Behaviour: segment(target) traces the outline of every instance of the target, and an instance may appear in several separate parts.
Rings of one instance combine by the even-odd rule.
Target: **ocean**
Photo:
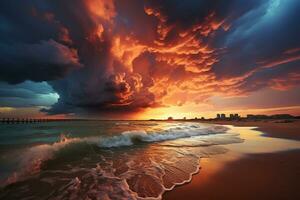
[[[176,185],[180,185],[191,181],[192,175],[198,172],[201,164],[200,158],[227,152],[225,147],[221,145],[242,142],[238,134],[233,132],[229,127],[195,122],[157,121],[66,121],[64,122],[49,122],[25,124],[0,124],[0,199],[51,199],[55,200],[72,199],[94,200],[123,199],[161,199],[164,192],[173,189]]]

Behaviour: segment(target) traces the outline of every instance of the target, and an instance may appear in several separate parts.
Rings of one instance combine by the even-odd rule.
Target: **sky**
[[[0,117],[90,118],[107,119],[135,119],[166,118],[171,115],[176,118],[213,117],[218,113],[263,114],[289,113],[300,116],[300,1],[296,0],[184,0],[64,0],[1,0],[0,5]]]

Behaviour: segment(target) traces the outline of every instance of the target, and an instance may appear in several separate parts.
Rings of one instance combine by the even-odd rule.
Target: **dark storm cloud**
[[[299,85],[300,71],[299,65],[300,63],[298,62],[291,62],[293,63],[282,64],[274,68],[267,68],[260,70],[256,72],[252,75],[247,77],[242,83],[239,87],[240,87],[242,91],[247,92],[253,92],[259,90],[259,89],[269,87],[274,89],[283,90],[290,88],[290,87]]]
[[[226,52],[220,59],[219,63],[213,67],[213,70],[216,74],[218,78],[226,77],[232,77],[244,75],[250,71],[255,70],[262,66],[261,62],[267,62],[273,59],[282,58],[282,60],[299,56],[299,51],[289,55],[285,53],[291,50],[295,50],[300,47],[300,41],[298,37],[300,33],[300,27],[297,19],[299,19],[300,15],[299,11],[300,7],[300,2],[291,0],[283,1],[275,0],[273,1],[268,1],[268,3],[251,11],[234,21],[231,30],[223,35],[220,35],[220,39],[221,43],[218,44],[219,47],[226,47]],[[282,75],[284,76],[287,74],[282,70]],[[274,70],[268,70],[271,74]],[[297,59],[293,62],[297,62],[299,63]]]
[[[182,1],[178,0],[145,0],[121,1],[75,0],[71,2],[66,0],[30,0],[26,1],[14,0],[0,2],[0,80],[14,85],[26,80],[39,81],[47,81],[60,96],[59,101],[49,109],[41,110],[50,114],[71,113],[132,112],[148,107],[163,106],[165,99],[176,98],[170,102],[180,102],[204,100],[218,93],[232,95],[248,93],[266,87],[284,89],[299,84],[299,72],[298,68],[300,52],[299,27],[298,23],[300,2],[291,0],[255,0],[251,1],[237,0],[230,1],[214,0],[209,1],[199,0]],[[2,96],[16,96],[15,91],[2,90]],[[21,98],[29,98],[36,94],[20,92]],[[186,91],[187,95],[181,95],[184,99],[175,95]]]
[[[245,1],[237,0],[233,0],[229,2],[225,0],[214,0],[210,1],[204,0],[188,0],[184,1],[178,0],[146,0],[146,6],[150,6],[157,10],[161,13],[166,16],[167,23],[178,23],[179,26],[187,27],[196,23],[203,22],[210,14],[215,13],[219,19],[223,19],[228,17],[232,20],[242,15],[247,12],[260,6],[266,1],[261,0]]]
[[[49,106],[56,102],[58,97],[57,96],[51,87],[45,82],[43,82],[37,83],[29,81],[25,81],[27,82],[19,83],[21,84],[12,85],[2,82],[0,82],[0,107],[22,107],[43,106]]]
[[[37,44],[18,44],[6,45],[0,44],[0,60],[1,64],[0,71],[0,80],[9,82],[10,83],[19,83],[27,80],[40,81],[58,79],[63,77],[70,71],[75,68],[81,67],[81,65],[78,61],[77,53],[71,50],[67,47],[52,40],[47,41],[42,41]]]
[[[37,1],[16,1],[1,1],[0,6],[0,81],[6,81],[10,83],[19,83],[26,80],[41,81],[57,79],[63,77],[69,72],[81,66],[76,50],[69,47],[59,41],[60,40],[55,41],[61,34],[60,32],[63,28],[59,22],[55,20],[53,15],[46,10],[47,4]]]

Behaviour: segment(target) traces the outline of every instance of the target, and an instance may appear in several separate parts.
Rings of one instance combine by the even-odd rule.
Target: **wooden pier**
[[[22,123],[20,124],[33,123],[43,123],[47,122],[62,121],[69,121],[69,119],[48,119],[44,118],[40,119],[34,118],[0,118],[0,124],[18,124]]]
[[[73,119],[69,118],[65,119],[57,118],[23,118],[0,118],[0,124],[21,124],[34,123],[38,123],[55,122],[62,122],[79,121],[94,121],[96,120],[90,119]],[[97,119],[96,121],[98,121]]]

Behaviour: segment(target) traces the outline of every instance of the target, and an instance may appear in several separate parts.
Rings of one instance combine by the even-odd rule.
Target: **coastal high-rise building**
[[[221,114],[221,119],[226,119],[226,115],[225,114]]]
[[[256,117],[252,114],[247,114],[247,119],[254,119]]]
[[[236,114],[230,114],[229,118],[232,120],[237,119],[241,118],[240,117],[239,114],[235,113]]]

